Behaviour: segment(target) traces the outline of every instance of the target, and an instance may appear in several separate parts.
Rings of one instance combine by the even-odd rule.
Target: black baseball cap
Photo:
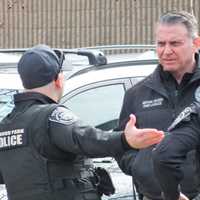
[[[61,70],[64,58],[64,54],[60,51],[56,49],[56,50],[51,49],[49,46],[41,44],[33,47],[27,50],[22,56],[18,63],[18,72],[21,78],[23,86],[27,89],[31,89],[39,87],[46,85],[55,79],[56,79],[58,74]]]

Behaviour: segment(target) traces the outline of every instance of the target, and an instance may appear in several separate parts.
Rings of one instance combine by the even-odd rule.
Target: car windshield
[[[11,111],[14,106],[13,98],[13,94],[15,94],[19,92],[16,90],[8,89],[10,90],[6,89],[0,89],[0,120],[4,119],[2,118],[4,117]]]

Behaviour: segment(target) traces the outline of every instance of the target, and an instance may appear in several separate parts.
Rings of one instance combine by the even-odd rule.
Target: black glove
[[[115,193],[115,188],[112,181],[111,177],[108,171],[107,172],[104,168],[98,167],[94,169],[94,174],[97,180],[96,185],[98,192],[101,196],[103,194],[109,196]]]

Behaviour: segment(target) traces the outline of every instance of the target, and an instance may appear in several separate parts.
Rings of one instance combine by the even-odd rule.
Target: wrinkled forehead
[[[168,23],[159,23],[156,25],[155,34],[155,39],[158,40],[158,39],[163,40],[171,38],[171,39],[176,38],[182,39],[191,38],[189,33],[187,29],[184,25],[185,24],[177,23],[170,24]]]

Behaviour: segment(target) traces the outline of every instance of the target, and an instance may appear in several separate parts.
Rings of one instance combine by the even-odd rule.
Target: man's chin
[[[177,70],[177,66],[173,65],[163,65],[163,71],[173,72]]]

